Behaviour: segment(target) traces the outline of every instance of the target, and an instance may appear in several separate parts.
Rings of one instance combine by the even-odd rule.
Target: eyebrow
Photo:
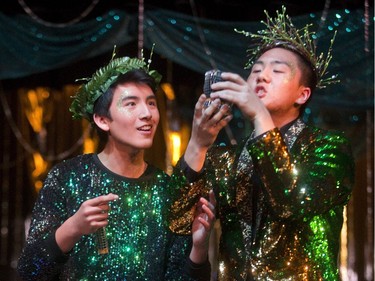
[[[121,96],[121,101],[131,100],[132,99],[138,100],[141,98],[138,96]],[[156,96],[153,94],[151,94],[147,96],[146,99],[147,100],[156,100]]]
[[[290,63],[286,61],[278,60],[274,60],[270,62],[273,65],[285,65],[289,67],[290,69],[291,67],[291,63]],[[264,65],[265,63],[263,62],[265,61],[259,60],[255,62],[254,65],[258,64],[260,65]]]

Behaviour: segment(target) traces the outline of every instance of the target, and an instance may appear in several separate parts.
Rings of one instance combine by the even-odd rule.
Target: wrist
[[[80,239],[82,235],[79,231],[76,224],[73,222],[71,218],[67,220],[56,230],[55,235],[56,242],[59,247],[63,253],[66,253],[70,251],[74,246],[76,242]]]
[[[275,126],[271,116],[267,109],[259,113],[254,117],[252,121],[254,126],[255,136],[261,135],[262,134],[274,128],[275,128]]]
[[[199,247],[193,245],[192,249],[190,253],[189,257],[192,262],[196,264],[203,264],[207,261],[208,257],[208,244],[207,246]]]
[[[198,172],[202,169],[205,161],[205,157],[208,149],[209,148],[200,146],[195,143],[193,143],[189,142],[188,146],[184,154],[184,159],[188,166],[195,171]]]

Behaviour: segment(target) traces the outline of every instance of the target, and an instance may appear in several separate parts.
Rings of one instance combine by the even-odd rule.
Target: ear
[[[93,120],[98,127],[102,130],[105,131],[109,131],[108,121],[109,123],[109,121],[107,117],[94,114],[93,116]]]
[[[297,104],[302,105],[306,103],[309,99],[311,94],[311,89],[308,87],[301,87],[301,91],[298,97],[295,102]]]

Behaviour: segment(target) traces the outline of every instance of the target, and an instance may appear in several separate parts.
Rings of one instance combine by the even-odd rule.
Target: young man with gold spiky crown
[[[217,199],[217,216],[221,224],[221,234],[219,252],[218,280],[330,280],[339,280],[338,261],[340,234],[343,221],[343,209],[349,200],[353,184],[354,166],[350,146],[346,138],[342,134],[309,126],[302,121],[301,114],[314,89],[335,82],[335,76],[325,79],[326,70],[331,58],[331,46],[327,56],[316,55],[308,25],[299,30],[294,27],[284,8],[273,20],[267,15],[266,29],[254,34],[244,33],[259,41],[256,48],[250,50],[253,55],[249,64],[251,69],[247,82],[235,73],[222,72],[223,81],[212,84],[211,104],[205,109],[206,96],[202,95],[196,105],[191,138],[184,156],[178,166],[186,175],[191,184],[188,195],[183,189],[174,204],[174,230],[182,233],[189,232],[188,216],[193,217],[190,210],[195,201],[213,187]],[[231,119],[229,104],[235,104],[253,125],[254,129],[250,136],[237,146],[212,146],[219,132]]]
[[[202,198],[198,205],[191,236],[174,235],[168,227],[168,218],[171,194],[175,184],[182,182],[175,177],[173,182],[165,172],[145,162],[144,151],[152,145],[153,139],[159,120],[159,112],[157,106],[155,92],[161,77],[156,71],[150,70],[143,59],[123,57],[114,59],[106,66],[98,70],[79,90],[70,108],[74,118],[88,118],[106,139],[104,149],[98,153],[80,155],[57,164],[48,174],[33,210],[32,221],[26,243],[18,264],[18,272],[24,280],[119,280],[125,281],[144,280],[210,280],[210,265],[208,261],[208,239],[215,216],[214,211],[215,199],[212,195],[209,201]]]

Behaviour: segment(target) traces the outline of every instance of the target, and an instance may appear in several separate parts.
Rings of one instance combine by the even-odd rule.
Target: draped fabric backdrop
[[[26,16],[8,17],[0,13],[0,79],[17,78],[57,68],[90,58],[112,50],[114,45],[121,46],[137,39],[136,25],[137,15],[127,13],[123,11],[113,11],[91,21],[79,23],[65,28],[46,27]],[[144,45],[150,50],[155,43],[155,53],[197,72],[202,73],[213,67],[212,60],[219,69],[236,72],[246,76],[247,72],[243,68],[246,61],[246,50],[250,43],[249,38],[235,32],[235,28],[256,33],[262,26],[259,22],[223,22],[196,18],[166,10],[145,11],[144,30]],[[321,14],[316,13],[292,18],[297,28],[311,22],[317,28],[316,32],[318,51],[326,51],[329,45],[335,29],[338,33],[333,48],[334,59],[330,68],[330,74],[339,73],[342,83],[329,88],[330,94],[317,95],[316,100],[336,106],[372,108],[373,104],[373,27],[373,9],[368,19],[365,19],[364,10],[330,10],[325,20],[321,21]],[[365,35],[365,20],[369,20],[369,32]],[[208,55],[202,40],[203,35],[210,53]]]
[[[137,15],[120,10],[113,10],[93,20],[85,21],[62,28],[45,26],[26,16],[8,17],[0,12],[0,86],[1,108],[0,117],[3,122],[0,132],[0,180],[1,184],[0,197],[0,280],[17,280],[13,273],[24,239],[25,221],[30,213],[36,195],[35,184],[42,181],[45,174],[36,169],[35,163],[41,163],[47,169],[56,162],[84,151],[82,132],[88,132],[87,124],[71,120],[67,109],[76,86],[67,85],[57,89],[47,88],[23,89],[21,84],[17,90],[6,85],[15,85],[39,74],[46,74],[75,65],[94,60],[99,57],[112,52],[115,44],[121,50],[137,41]],[[304,115],[306,121],[320,126],[344,131],[352,141],[357,166],[355,190],[347,209],[346,233],[342,238],[345,246],[341,258],[343,280],[373,280],[374,245],[373,240],[373,169],[374,43],[374,15],[372,7],[367,18],[363,10],[329,10],[326,16],[318,12],[292,18],[297,28],[311,22],[316,28],[316,40],[319,52],[327,50],[335,29],[337,34],[333,49],[333,59],[328,73],[339,74],[340,83],[316,92]],[[243,69],[247,60],[246,50],[250,43],[249,38],[234,31],[235,29],[255,32],[264,26],[258,22],[234,22],[200,19],[162,9],[145,10],[144,21],[144,48],[149,52],[155,43],[154,54],[168,61],[169,65],[182,66],[202,77],[205,71],[212,68],[236,72],[246,77],[249,71]],[[156,149],[148,154],[150,158],[166,167],[164,153],[168,145],[165,140],[169,130],[185,128],[185,144],[195,102],[203,80],[197,82],[198,86],[190,85],[191,77],[185,76],[177,84],[173,84],[177,99],[191,102],[178,104],[161,98],[161,114],[167,118],[162,123],[155,143]],[[234,118],[228,131],[219,136],[218,142],[228,142],[233,138],[238,140],[247,134],[251,128],[235,108]],[[27,121],[35,117],[35,112],[39,112],[39,125]],[[184,76],[186,72],[173,71],[173,77]],[[177,117],[188,119],[176,125]],[[169,82],[171,73],[167,73],[163,79]],[[39,106],[33,106],[32,100]]]

